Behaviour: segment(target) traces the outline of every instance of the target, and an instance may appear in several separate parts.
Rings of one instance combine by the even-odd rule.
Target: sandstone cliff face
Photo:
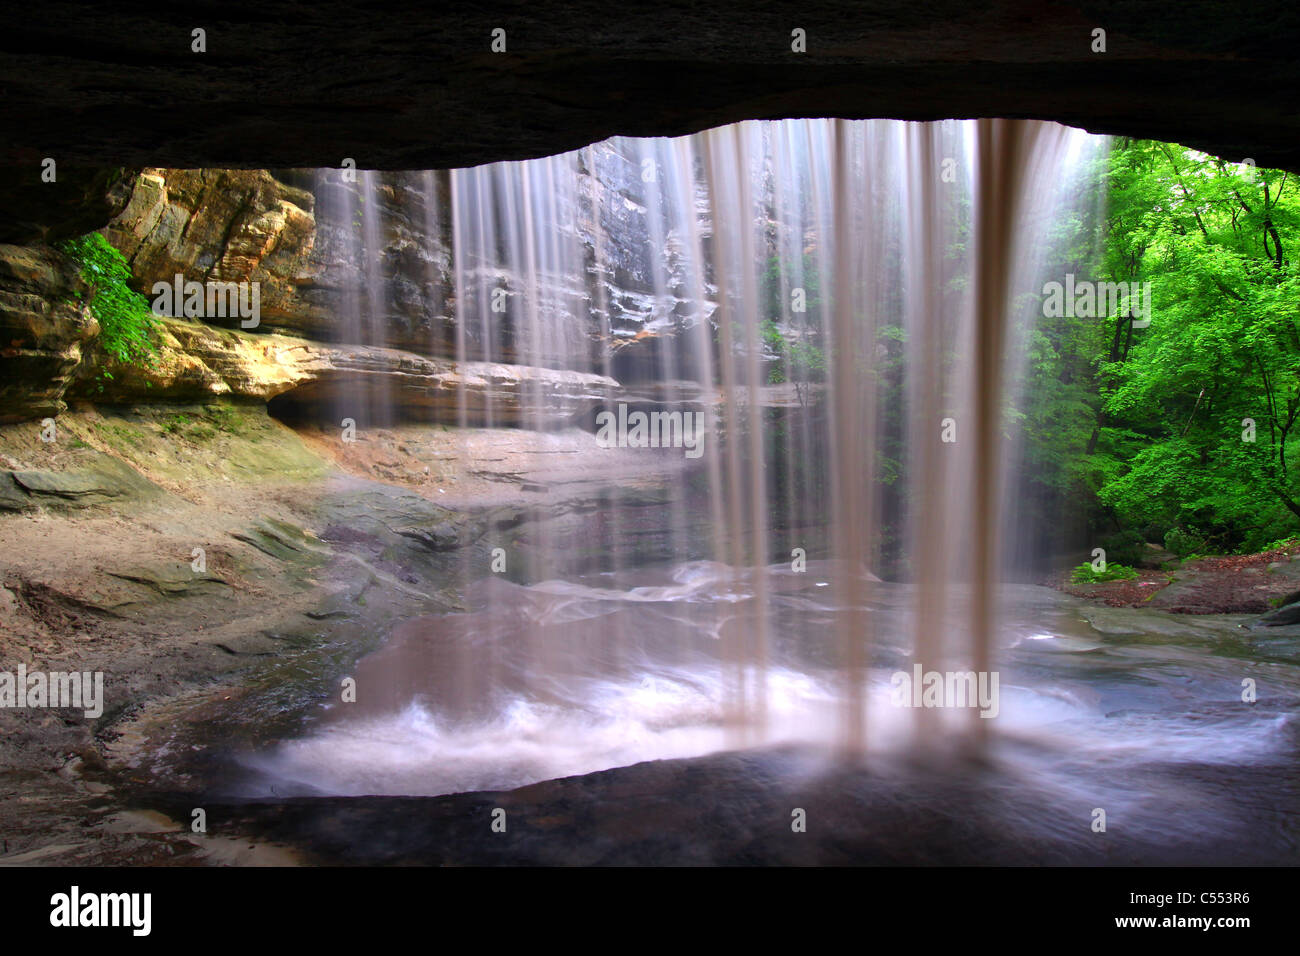
[[[53,166],[54,180],[49,182],[42,178],[46,168],[34,159],[22,165],[0,167],[0,243],[22,245],[45,243],[76,237],[101,228],[124,209],[130,197],[138,169],[115,167],[75,167],[57,163]]]
[[[317,270],[313,257],[315,232],[313,193],[282,183],[265,170],[181,170],[144,169],[137,178],[126,208],[103,232],[128,259],[139,288],[147,294],[156,281],[171,283],[178,272],[190,281],[259,282],[262,321],[270,326],[303,329],[326,326],[328,314],[301,294]]]
[[[458,309],[452,241],[451,174],[444,172],[361,172],[346,178],[337,170],[143,169],[130,180],[106,179],[99,187],[115,193],[99,205],[123,210],[102,231],[131,264],[133,285],[152,300],[154,284],[175,281],[258,283],[260,322],[251,334],[239,334],[239,316],[164,323],[158,335],[159,355],[150,365],[113,369],[111,382],[96,373],[91,346],[98,327],[74,299],[80,284],[70,263],[49,246],[11,247],[0,258],[0,326],[6,384],[0,395],[0,413],[16,419],[58,413],[66,395],[112,402],[197,400],[203,398],[269,399],[297,387],[319,400],[346,379],[371,383],[388,376],[401,413],[455,415],[455,404],[422,396],[397,369],[456,358],[460,340],[469,360],[502,369],[534,365],[583,371],[611,369],[619,380],[654,379],[663,350],[680,348],[681,332],[711,318],[716,303],[693,301],[680,282],[657,290],[652,277],[674,262],[671,239],[653,238],[649,226],[656,194],[643,182],[641,161],[629,141],[593,145],[567,160],[577,166],[568,272],[546,278],[565,291],[547,322],[548,336],[561,344],[554,354],[533,355],[517,343],[524,324],[527,282],[519,265],[501,261],[477,263],[507,295],[506,313],[480,322],[487,305],[468,298]],[[595,394],[610,394],[611,381],[594,376],[554,393],[561,418],[585,410]],[[264,361],[288,348],[277,336],[295,339],[292,349],[312,354],[310,373]],[[508,385],[500,397],[503,420],[530,421],[540,414],[536,401],[517,407]],[[535,372],[466,373],[467,382],[542,380]],[[498,392],[497,385],[475,386],[468,403]],[[457,329],[462,312],[472,318]]]
[[[57,415],[66,408],[63,398],[83,359],[83,348],[96,337],[100,329],[93,317],[76,297],[81,287],[75,265],[65,256],[48,246],[4,246],[0,246],[0,423]]]
[[[456,332],[449,191],[446,172],[361,173],[347,180],[336,170],[307,170],[290,173],[309,185],[316,199],[315,240],[311,258],[314,281],[302,291],[304,311],[283,323],[299,334],[326,341],[398,348],[426,355],[455,357]],[[483,358],[472,332],[467,340],[469,358]]]
[[[399,349],[430,357],[455,358],[458,335],[449,175],[444,172],[359,173],[351,182],[336,171],[196,170],[145,169],[138,177],[125,210],[104,232],[130,262],[136,284],[143,292],[180,274],[189,280],[260,283],[261,330],[288,333],[322,342]],[[654,290],[652,276],[670,256],[670,250],[652,241],[647,222],[650,199],[638,161],[621,142],[594,145],[580,155],[573,240],[581,252],[570,273],[552,278],[571,292],[564,309],[546,320],[569,345],[568,352],[538,358],[549,364],[601,369],[615,351],[624,370],[636,367],[626,356],[642,354],[642,365],[653,361],[654,338],[708,319],[715,305],[688,301],[680,289]],[[469,358],[517,364],[528,359],[515,343],[523,322],[525,276],[499,263],[492,265],[493,281],[508,293],[507,308],[485,342],[479,321],[466,322],[462,338]],[[207,322],[235,326],[235,318]],[[466,302],[475,315],[483,304]]]
[[[127,209],[105,229],[106,236],[129,259],[138,286],[146,292],[156,281],[170,282],[177,273],[198,281],[260,282],[263,325],[324,341],[393,347],[433,356],[455,357],[456,328],[449,185],[447,173],[360,173],[361,181],[347,182],[334,171],[288,171],[279,175],[298,181],[293,186],[265,170],[144,170],[137,179]],[[583,254],[573,273],[557,278],[577,292],[575,307],[555,321],[568,323],[591,341],[586,359],[597,365],[608,344],[629,342],[647,327],[709,314],[713,309],[655,295],[651,275],[668,250],[653,247],[646,222],[648,199],[638,160],[616,143],[603,143],[582,153],[575,229]],[[490,345],[498,359],[517,360],[512,331],[519,326],[518,303],[525,279],[516,272],[498,267],[496,278],[510,295],[500,338]],[[357,238],[367,198],[380,206],[374,218],[378,249],[358,248]],[[464,330],[470,357],[483,358],[490,347],[480,340],[477,322]],[[352,329],[344,319],[349,295],[358,301],[362,315]],[[377,300],[365,291],[368,282],[381,287]]]

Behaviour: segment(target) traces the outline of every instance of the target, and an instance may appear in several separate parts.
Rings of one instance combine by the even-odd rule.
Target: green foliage
[[[1261,551],[1270,551],[1294,548],[1300,541],[1300,537],[1292,534],[1291,536],[1273,541],[1260,548]]]
[[[1077,259],[1051,266],[1097,282],[1150,282],[1153,298],[1149,327],[1138,327],[1128,315],[1043,319],[1026,334],[1029,386],[1023,421],[1031,474],[1059,502],[1092,501],[1094,528],[1133,529],[1178,553],[1256,551],[1300,530],[1300,272],[1291,254],[1300,236],[1300,194],[1293,174],[1260,168],[1247,175],[1235,165],[1170,143],[1118,140],[1099,179],[1106,191],[1107,212],[1099,238],[1081,224],[1063,222],[1056,228],[1080,252]]]
[[[59,248],[78,262],[81,277],[90,287],[88,303],[101,329],[100,344],[109,357],[122,364],[145,363],[157,351],[152,337],[156,322],[147,299],[128,285],[131,275],[130,266],[120,252],[99,233],[90,234],[60,243]],[[103,376],[111,381],[111,374],[105,372]]]
[[[1100,493],[1123,520],[1153,520],[1196,528],[1206,535],[1203,545],[1260,547],[1297,526],[1297,484],[1290,468],[1297,450],[1294,429],[1300,396],[1295,370],[1300,344],[1297,328],[1300,275],[1286,255],[1300,222],[1300,202],[1292,176],[1265,169],[1244,177],[1236,166],[1165,143],[1132,143],[1113,156],[1111,271],[1140,272],[1154,284],[1156,309],[1150,328],[1135,334],[1131,348],[1099,364],[1106,424],[1098,446],[1101,453],[1130,458],[1132,465]],[[1246,418],[1255,423],[1255,442],[1242,440]]]
[[[787,316],[792,324],[796,324],[804,317],[817,315],[823,308],[820,279],[816,257],[805,252],[800,259],[787,263],[777,256],[771,257],[760,277],[760,295],[765,313],[771,316]],[[793,292],[795,288],[803,290],[804,313],[793,313]]]
[[[1182,558],[1186,558],[1198,554],[1205,545],[1205,540],[1180,528],[1173,528],[1165,535],[1164,542],[1166,549]]]
[[[1024,346],[1025,392],[1006,413],[1010,423],[1022,434],[1025,463],[1016,497],[1021,514],[1049,533],[1060,513],[1077,509],[1082,502],[1096,529],[1117,530],[1097,498],[1097,491],[1117,469],[1116,463],[1092,456],[1091,441],[1100,403],[1099,388],[1095,372],[1097,358],[1110,344],[1099,320],[1073,315],[1046,316],[1039,295],[1017,297],[1015,304]],[[1043,264],[1044,276],[1059,280],[1064,276],[1096,277],[1103,257],[1105,221],[1100,216],[1068,215],[1054,221],[1044,245],[1048,258]],[[1102,207],[1105,189],[1105,167],[1101,163],[1078,178],[1078,193],[1065,204],[1070,208],[1091,209]],[[1063,538],[1054,542],[1057,547],[1070,546]]]
[[[1071,583],[1078,584],[1100,583],[1119,580],[1128,580],[1138,577],[1138,571],[1134,568],[1118,563],[1108,562],[1104,571],[1095,571],[1090,562],[1085,562],[1072,569]]]
[[[763,322],[760,328],[764,344],[768,351],[776,355],[781,362],[769,371],[768,384],[777,384],[790,380],[799,385],[824,381],[827,371],[826,358],[823,350],[802,336],[790,340],[781,332],[776,322],[770,319]]]
[[[790,381],[796,385],[801,401],[806,401],[806,384],[824,381],[827,373],[827,361],[823,349],[817,344],[812,328],[824,307],[816,258],[806,253],[800,259],[786,264],[779,256],[772,256],[760,277],[760,301],[765,315],[769,316],[759,328],[765,350],[779,360],[769,372],[768,383],[775,384]],[[795,311],[794,292],[801,289],[801,311]]]

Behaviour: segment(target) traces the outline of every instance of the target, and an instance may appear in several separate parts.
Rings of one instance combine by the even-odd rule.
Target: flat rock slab
[[[108,455],[96,454],[81,468],[62,472],[38,470],[8,471],[0,472],[0,507],[19,508],[37,504],[79,506],[102,503],[107,501],[135,498],[147,498],[163,494],[162,490],[119,459]]]
[[[331,552],[328,546],[313,535],[301,528],[284,521],[269,518],[260,519],[246,530],[231,533],[235,539],[251,545],[271,557],[285,561],[293,560],[317,563]]]
[[[228,586],[229,582],[217,575],[207,572],[196,572],[189,563],[171,561],[146,565],[142,564],[109,571],[110,576],[144,585],[163,595],[180,595],[200,589],[208,589],[213,585]]]
[[[295,849],[309,862],[338,865],[1098,865],[1295,862],[1275,841],[1286,812],[1275,808],[1294,798],[1294,783],[1269,778],[1270,799],[1251,806],[1258,826],[1246,840],[1238,834],[1192,834],[1170,841],[1162,814],[1128,820],[1123,840],[1100,841],[1079,819],[1078,807],[1023,780],[1010,787],[1000,774],[975,767],[916,768],[879,761],[870,766],[830,766],[793,751],[753,751],[647,763],[539,783],[507,792],[480,792],[435,796],[301,797],[275,801],[232,802],[207,795],[141,794],[140,803],[182,821],[201,798],[212,830]],[[1195,771],[1225,785],[1240,768],[1204,766]],[[807,832],[792,829],[792,807],[806,811]],[[491,823],[504,811],[506,831],[495,832]]]

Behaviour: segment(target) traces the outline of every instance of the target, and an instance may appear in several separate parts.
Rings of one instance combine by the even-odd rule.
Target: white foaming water
[[[335,724],[306,739],[284,743],[272,755],[247,758],[248,765],[274,779],[275,794],[303,793],[421,795],[513,788],[536,782],[655,760],[699,756],[733,747],[735,730],[726,726],[720,698],[720,678],[699,675],[677,680],[657,673],[627,683],[591,682],[583,709],[518,698],[508,701],[498,719],[466,726],[444,721],[414,701],[397,714]],[[776,723],[771,742],[824,742],[834,725],[836,700],[829,690],[812,677],[791,671],[774,670],[768,674],[768,688]]]
[[[719,650],[721,630],[752,612],[753,574],[710,562],[692,562],[667,572],[671,584],[619,588],[553,580],[529,587],[492,582],[486,611],[416,622],[358,668],[369,706],[332,704],[313,733],[246,759],[259,794],[422,795],[510,788],[652,760],[695,757],[739,747],[797,745],[825,757],[835,746],[842,691],[836,672],[818,661],[839,610],[814,596],[832,568],[815,564],[802,576],[780,567],[766,569],[767,587],[785,643],[763,677],[768,705],[765,725],[738,722],[728,697],[736,685]],[[1287,740],[1285,714],[1263,719],[1223,699],[1215,712],[1188,713],[1179,700],[1189,683],[1220,684],[1236,665],[1228,659],[1190,652],[1176,642],[1125,647],[1039,630],[1029,618],[1007,627],[995,722],[1007,745],[996,754],[1006,767],[1046,788],[1095,799],[1100,790],[1090,771],[1119,772],[1156,763],[1250,763],[1278,753]],[[880,585],[873,608],[882,645],[897,655],[898,667],[873,665],[864,691],[873,754],[907,753],[915,744],[914,710],[895,704],[890,678],[895,669],[906,670],[911,594],[906,586]],[[578,647],[573,658],[553,660],[544,680],[533,670],[525,686],[501,677],[529,667],[500,662],[523,653],[516,626],[521,608],[536,625],[534,640]],[[494,680],[457,697],[464,664],[497,659]],[[933,712],[940,731],[958,731],[970,712],[950,707]],[[1166,685],[1160,681],[1172,660],[1180,669]],[[1080,661],[1099,669],[1091,677],[1078,673]],[[460,702],[468,698],[491,705],[465,709]]]

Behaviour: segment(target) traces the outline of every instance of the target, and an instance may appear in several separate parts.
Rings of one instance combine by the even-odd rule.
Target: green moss
[[[182,434],[191,424],[191,419],[186,415],[178,413],[173,415],[160,426],[161,431],[165,434],[172,435],[177,435]]]
[[[181,437],[197,443],[210,441],[222,434],[231,435],[247,435],[254,429],[242,411],[227,405],[212,405],[204,408],[201,416],[193,417],[189,414],[177,413],[171,415],[158,426],[164,435]]]
[[[124,446],[137,449],[145,447],[142,434],[132,426],[120,421],[98,421],[93,423],[93,427],[103,441],[119,447]]]
[[[248,423],[242,411],[231,405],[213,405],[205,408],[205,416],[217,430],[229,434],[240,434],[246,432],[248,428]]]
[[[1265,552],[1295,547],[1300,540],[1297,536],[1293,535],[1277,540],[1276,540],[1260,549],[1260,551]]]

